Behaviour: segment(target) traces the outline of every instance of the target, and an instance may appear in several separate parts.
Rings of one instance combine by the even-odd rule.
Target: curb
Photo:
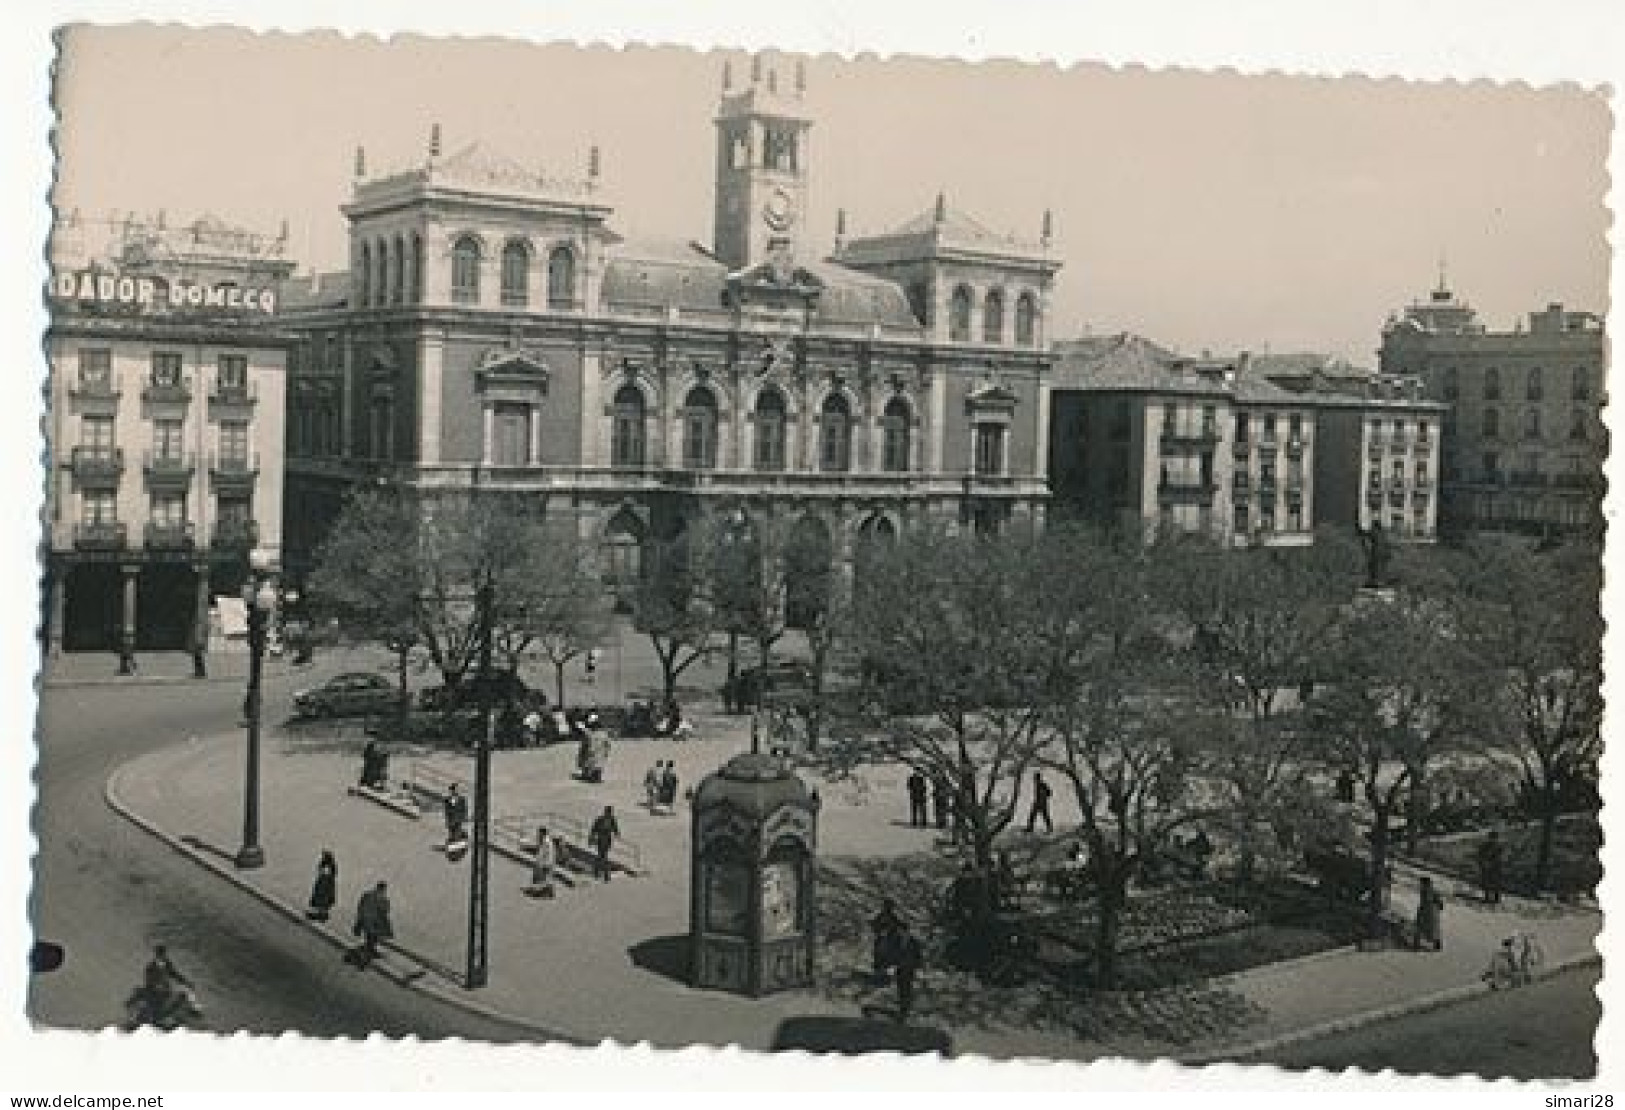
[[[121,675],[113,674],[96,677],[49,676],[49,666],[43,666],[39,672],[38,685],[44,689],[61,689],[128,686],[135,687],[178,685],[199,686],[225,684],[244,684],[247,680],[246,668],[242,674],[210,674],[202,678],[189,674],[141,674]],[[297,674],[303,669],[289,666],[266,666],[263,677],[269,678]]]
[[[108,779],[103,790],[104,800],[115,812],[177,853],[193,861],[287,919],[308,929],[331,946],[342,952],[354,947],[350,940],[334,929],[306,918],[302,910],[261,889],[229,868],[195,849],[184,840],[165,831],[127,805],[119,794],[119,785],[134,760],[119,766]],[[374,961],[367,970],[374,970],[397,986],[427,994],[452,1007],[515,1030],[533,1039],[569,1045],[591,1047],[599,1042],[544,1027],[528,1020],[468,999],[456,993],[408,951],[386,942],[386,948],[415,964],[414,970],[402,971],[388,967],[383,961]]]
[[[1300,1043],[1316,1040],[1402,1017],[1442,1008],[1495,992],[1487,983],[1475,981],[1398,1003],[1349,1015],[1256,1041],[1224,1048],[1170,1057],[1183,1066],[1201,1066],[1213,1064],[1258,1062],[1254,1058]],[[1579,967],[1602,963],[1601,954],[1594,951],[1588,954],[1573,956],[1546,966],[1531,981],[1538,982]]]

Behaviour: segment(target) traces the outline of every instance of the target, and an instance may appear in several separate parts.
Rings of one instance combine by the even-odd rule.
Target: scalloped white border
[[[913,54],[976,60],[991,57],[1307,74],[1482,79],[1620,87],[1625,69],[1625,6],[1611,0],[1148,0],[1115,2],[792,0],[552,0],[449,4],[422,0],[367,5],[291,0],[272,6],[179,0],[11,0],[3,18],[4,219],[7,265],[0,269],[7,371],[0,381],[0,581],[8,582],[0,631],[0,970],[0,1093],[335,1089],[358,1085],[410,1091],[721,1087],[801,1092],[802,1101],[822,1089],[935,1089],[957,1104],[970,1104],[973,1089],[1135,1091],[1164,1103],[1200,1095],[1242,1106],[1242,1091],[1362,1098],[1497,1101],[1509,1106],[1543,1106],[1549,1087],[1368,1076],[1310,1077],[1228,1066],[1188,1072],[1169,1066],[896,1062],[872,1058],[834,1063],[703,1050],[655,1054],[643,1048],[603,1053],[412,1044],[405,1051],[285,1038],[182,1043],[30,1032],[22,1016],[29,874],[33,706],[38,442],[39,258],[48,223],[51,27],[67,21],[229,23],[256,29],[489,34],[516,38]],[[1604,979],[1600,1081],[1567,1091],[1625,1091],[1625,998],[1616,975]],[[1605,814],[1609,865],[1625,862],[1625,828],[1617,806]],[[1622,903],[1624,866],[1610,869],[1601,894],[1610,909]],[[1625,778],[1625,751],[1604,755],[1605,785]],[[1601,941],[1605,958],[1624,954],[1610,928]],[[203,1098],[176,1093],[169,1105],[205,1106]],[[660,1094],[660,1101],[698,1104],[704,1096]],[[1606,591],[1609,612],[1619,608],[1616,574]],[[1617,490],[1625,472],[1617,457],[1607,467]],[[1611,279],[1614,304],[1624,287],[1617,265]],[[1615,177],[1621,163],[1616,107]],[[1609,517],[1617,524],[1618,497],[1610,498]]]

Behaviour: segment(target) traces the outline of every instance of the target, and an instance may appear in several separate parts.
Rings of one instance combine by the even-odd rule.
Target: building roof
[[[855,237],[840,248],[835,256],[838,261],[855,264],[926,259],[950,253],[974,254],[1037,263],[1056,268],[1060,264],[1051,260],[1044,244],[993,231],[969,214],[949,206],[940,196],[936,204],[881,235]]]
[[[1138,391],[1225,394],[1227,388],[1222,375],[1192,374],[1176,353],[1144,337],[1125,332],[1112,336],[1095,336],[1059,341],[1055,344],[1056,362],[1051,380],[1052,388],[1106,392]]]
[[[279,290],[281,310],[297,309],[301,310],[336,309],[345,307],[348,303],[351,287],[351,278],[348,271],[334,271],[292,277],[285,282]]]

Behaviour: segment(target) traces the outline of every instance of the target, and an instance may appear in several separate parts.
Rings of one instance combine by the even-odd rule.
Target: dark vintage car
[[[339,674],[321,685],[296,692],[293,697],[294,709],[297,716],[304,718],[369,716],[394,711],[398,706],[398,692],[393,683],[381,674],[365,672]]]

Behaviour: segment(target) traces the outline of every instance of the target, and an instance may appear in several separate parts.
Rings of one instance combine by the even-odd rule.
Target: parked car
[[[517,674],[506,670],[492,670],[484,680],[476,673],[468,676],[456,687],[438,686],[425,689],[419,693],[419,707],[427,711],[472,710],[487,705],[542,709],[548,705],[548,699],[542,691],[530,688]]]
[[[391,712],[398,707],[398,691],[389,679],[378,673],[357,672],[337,675],[321,685],[296,692],[293,697],[295,713],[302,718],[364,716]]]

